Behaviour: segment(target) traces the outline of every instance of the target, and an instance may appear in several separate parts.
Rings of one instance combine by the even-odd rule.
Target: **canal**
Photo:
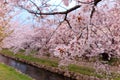
[[[38,68],[34,66],[20,62],[10,58],[6,57],[2,55],[0,55],[0,62],[7,64],[5,65],[11,66],[25,74],[29,75],[30,76],[36,80],[74,80],[69,78],[68,77],[64,77],[63,75],[56,74],[43,69]]]

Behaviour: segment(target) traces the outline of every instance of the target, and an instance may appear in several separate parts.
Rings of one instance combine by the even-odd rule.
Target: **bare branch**
[[[97,6],[97,4],[102,0],[94,0],[94,2],[93,0],[94,4],[92,8],[91,15],[90,13],[90,17],[92,20],[92,17],[95,11],[95,6]],[[90,21],[91,24],[91,20]]]
[[[69,28],[73,29],[72,28],[72,27],[69,21],[67,19],[65,20],[69,26]]]
[[[35,7],[40,11],[40,8],[36,5],[38,4],[36,4],[31,0],[29,1],[32,2]]]
[[[101,1],[103,0],[94,0],[94,5],[97,6],[97,4]]]
[[[65,11],[59,12],[53,12],[51,13],[47,12],[49,13],[37,12],[30,10],[27,9],[22,6],[19,6],[22,8],[26,10],[30,13],[40,15],[52,15],[63,14],[67,14],[79,8],[80,6],[81,8],[81,5],[77,5]]]

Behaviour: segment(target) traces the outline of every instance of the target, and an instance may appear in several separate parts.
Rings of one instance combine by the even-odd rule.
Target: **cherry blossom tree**
[[[55,4],[51,4],[50,0],[35,0],[33,3],[33,0],[15,0],[14,2],[15,6],[17,6],[31,13],[38,24],[35,28],[30,30],[23,27],[24,31],[23,30],[17,31],[12,34],[12,37],[7,38],[10,40],[14,39],[13,40],[15,41],[11,41],[11,43],[10,47],[14,50],[18,51],[22,49],[26,50],[26,53],[29,53],[29,51],[34,50],[38,51],[36,55],[39,56],[49,55],[52,57],[57,57],[65,61],[74,60],[75,62],[76,58],[79,58],[83,57],[85,58],[89,58],[95,56],[99,56],[99,54],[106,53],[110,56],[119,56],[120,48],[119,41],[119,23],[120,17],[119,12],[120,14],[120,9],[119,5],[120,5],[117,0],[111,1],[113,0],[84,0],[84,3],[83,0],[61,0],[60,4],[56,5]],[[76,4],[71,7],[70,5],[74,2]],[[17,36],[20,35],[23,34],[23,36]]]
[[[10,15],[10,13],[12,8],[13,7],[9,5],[6,1],[7,0],[3,0],[1,1],[0,2],[0,48],[1,48],[3,44],[3,40],[13,31],[9,31],[10,23],[9,25],[10,22],[11,17],[12,19],[12,15]]]

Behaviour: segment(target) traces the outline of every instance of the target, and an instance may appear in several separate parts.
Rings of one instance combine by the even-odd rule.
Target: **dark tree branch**
[[[92,10],[90,16],[90,23],[91,25],[91,20],[95,11],[95,6],[97,6],[97,4],[101,1],[103,0],[94,0],[94,4],[92,8]]]
[[[72,28],[72,26],[70,24],[69,20],[67,18],[67,14],[65,14],[64,22],[65,21],[66,21],[69,27]]]
[[[63,14],[67,14],[81,7],[81,5],[77,5],[65,11],[59,12],[53,12],[51,13],[47,12],[49,13],[44,13],[40,11],[41,12],[37,12],[30,10],[27,9],[22,6],[19,6],[22,8],[26,10],[30,13],[40,15],[52,15]]]
[[[72,26],[71,26],[69,21],[67,19],[64,21],[66,21],[70,29],[71,28],[72,30]]]
[[[37,9],[37,10],[41,11],[39,7],[36,5],[38,4],[36,4],[31,0],[29,1],[33,3],[33,4]]]
[[[96,5],[101,1],[103,0],[94,0],[94,6],[98,6]]]
[[[92,10],[90,16],[91,19],[95,11],[95,7],[93,5]]]
[[[67,14],[81,7],[81,5],[77,5],[65,11],[59,12],[55,12],[49,13],[51,12],[45,13],[42,12],[41,11],[39,8],[35,3],[31,1],[35,6],[37,9],[38,10],[41,12],[38,12],[37,12],[30,10],[27,9],[22,6],[19,6],[22,8],[26,10],[30,13],[37,15],[41,15],[39,16],[44,15],[51,15],[64,14],[65,16],[63,23],[65,20],[71,29],[72,27],[69,22],[69,20],[67,20]]]

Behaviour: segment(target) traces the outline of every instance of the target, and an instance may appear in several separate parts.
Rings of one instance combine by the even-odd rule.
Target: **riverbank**
[[[18,71],[17,72],[14,68],[4,65],[6,64],[0,63],[0,80],[34,80],[32,78],[28,77],[28,76],[23,74]]]
[[[85,66],[79,66],[72,64],[71,64],[68,66],[64,67],[64,66],[60,68],[59,66],[58,68],[58,61],[48,59],[42,58],[36,58],[30,55],[26,56],[25,55],[21,53],[14,55],[13,52],[12,52],[8,50],[2,50],[0,54],[5,56],[16,60],[19,61],[23,62],[30,65],[35,66],[39,68],[41,68],[49,71],[55,73],[68,77],[69,77],[74,80],[74,79],[79,80],[105,80],[106,76],[107,75],[101,74],[99,74],[95,72],[95,69]],[[111,79],[115,80],[119,80],[120,78],[120,76],[118,76]]]

